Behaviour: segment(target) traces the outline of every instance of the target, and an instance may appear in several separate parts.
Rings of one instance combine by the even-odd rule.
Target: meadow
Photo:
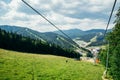
[[[64,57],[49,55],[33,54],[20,52],[12,51],[8,50],[0,49],[0,80],[102,80],[101,76],[102,76],[104,69],[104,68],[101,64],[95,65],[93,65],[93,63],[82,61],[78,61],[74,59]],[[67,59],[67,63],[66,61]]]

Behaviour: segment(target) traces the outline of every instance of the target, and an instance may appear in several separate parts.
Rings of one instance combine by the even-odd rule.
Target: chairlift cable
[[[54,27],[58,30],[70,40],[74,43],[73,45],[77,46],[75,47],[81,50],[82,46],[81,48],[76,42],[71,39],[73,38],[71,38],[59,28],[53,23],[44,16],[39,12],[26,2],[27,1],[22,0],[24,3],[34,11],[43,18]]]
[[[115,0],[110,14],[106,28],[106,30],[105,30],[103,38],[105,39],[107,32],[111,19],[113,13],[117,0]],[[106,68],[105,71],[105,75],[104,76],[108,75],[107,74],[109,61],[109,46],[110,44],[108,40],[108,43],[107,53],[106,62],[106,66],[105,64]]]
[[[104,33],[104,37],[103,38],[107,37],[106,36],[107,31],[110,23],[113,12],[116,4],[117,0],[115,0],[110,14],[106,28],[106,29]]]

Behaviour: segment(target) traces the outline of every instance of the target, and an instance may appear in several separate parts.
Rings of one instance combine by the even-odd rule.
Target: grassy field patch
[[[104,67],[102,65],[98,65],[96,66],[91,63],[87,62],[79,61],[77,61],[73,59],[62,57],[55,56],[49,55],[45,55],[31,54],[18,52],[6,50],[0,49],[0,80],[101,80],[101,77],[104,70]],[[67,64],[66,61],[66,60],[68,60]]]

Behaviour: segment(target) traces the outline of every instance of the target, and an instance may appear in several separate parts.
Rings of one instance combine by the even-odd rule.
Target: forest
[[[63,56],[71,58],[79,58],[81,55],[73,50],[71,49],[65,49],[64,47],[64,49],[59,46],[54,44],[50,44],[46,42],[44,42],[40,40],[36,39],[32,39],[28,37],[24,37],[20,35],[10,32],[6,32],[6,31],[0,29],[0,48],[12,50],[24,52],[34,53],[41,54],[49,54],[54,55]]]
[[[105,49],[101,51],[99,56],[101,60],[101,62],[105,67],[108,63],[107,72],[107,74],[111,75],[113,79],[114,80],[120,80],[120,7],[116,15],[115,25],[112,30],[112,32],[109,32],[107,36],[106,35],[106,40],[108,44],[106,48],[107,49]],[[107,56],[108,58],[108,62],[106,62]]]

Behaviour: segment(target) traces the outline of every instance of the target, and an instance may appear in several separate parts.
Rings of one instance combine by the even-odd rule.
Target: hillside
[[[64,48],[74,48],[72,44],[71,46],[71,42],[73,45],[74,43],[73,41],[66,38],[66,36],[64,36],[61,32],[57,31],[51,32],[46,32],[42,33],[31,29],[19,26],[2,25],[1,25],[0,24],[0,28],[9,32],[11,32],[19,34],[23,36],[28,37],[35,39],[39,39],[45,42],[47,42],[51,44],[55,44],[60,46]],[[74,41],[78,43],[78,42],[83,41],[86,43],[91,43],[87,46],[96,46],[103,45],[105,43],[103,39],[104,34],[105,30],[103,29],[94,29],[85,31],[78,29],[71,29],[69,30],[63,30],[63,32],[70,36]],[[110,29],[107,31],[109,32],[112,30]],[[93,39],[95,39],[94,41],[90,41]]]
[[[80,56],[80,54],[71,49],[68,49],[62,48],[59,46],[52,44],[50,44],[46,42],[44,42],[40,40],[32,39],[28,37],[26,37],[13,33],[6,32],[5,30],[1,30],[0,28],[0,48],[11,50],[23,52],[35,53],[42,54],[40,53],[47,54],[62,56],[72,58],[79,58]]]
[[[103,66],[99,65],[95,66],[91,63],[88,62],[78,61],[68,58],[63,57],[59,57],[50,55],[44,55],[30,54],[18,52],[11,51],[0,49],[0,80],[101,80],[101,78],[103,71],[104,71]],[[67,64],[66,61],[66,60],[68,60]]]
[[[17,26],[3,25],[0,26],[1,29],[6,31],[7,32],[11,33],[12,32],[14,34],[23,35],[21,36],[32,38],[30,39],[34,39],[41,40],[41,41],[49,44],[49,46],[52,45],[58,46],[63,49],[75,50],[76,52],[76,47],[74,46],[79,46],[74,43],[76,42],[73,42],[73,40],[67,38],[62,35],[52,32],[48,32],[42,33],[28,28]],[[81,48],[79,48],[79,50],[80,52],[78,53],[82,54],[81,51],[87,54],[91,52],[90,51],[86,49],[81,46]]]
[[[63,30],[64,33],[68,34],[71,38],[77,42],[84,41],[86,43],[90,43],[89,46],[94,46],[103,45],[105,43],[103,39],[104,34],[105,30],[103,29],[95,29],[84,31],[83,31],[79,29],[71,29],[69,30]],[[59,31],[53,31],[56,33],[62,35]],[[95,38],[95,40],[94,41],[90,41],[93,39]],[[112,30],[110,29],[107,31],[109,32]],[[80,44],[80,43],[79,42],[79,44]]]
[[[42,33],[28,28],[17,26],[4,25],[0,25],[0,27],[1,29],[6,31],[9,32],[15,33],[26,37],[29,37],[33,39],[37,39],[41,40],[45,42],[49,42],[47,43],[58,45],[64,48],[74,48],[73,45],[69,44],[74,42],[61,35],[51,32]]]

